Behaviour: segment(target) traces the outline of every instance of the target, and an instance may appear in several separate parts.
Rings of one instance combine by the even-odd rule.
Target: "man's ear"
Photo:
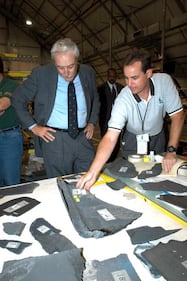
[[[150,78],[152,75],[152,69],[148,69],[146,72],[148,78]]]

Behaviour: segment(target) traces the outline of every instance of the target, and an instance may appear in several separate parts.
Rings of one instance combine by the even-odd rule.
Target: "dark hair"
[[[0,56],[0,73],[4,73],[4,67],[3,62]]]
[[[128,65],[130,65],[134,63],[135,62],[140,61],[142,64],[142,70],[144,73],[149,69],[151,68],[151,58],[150,54],[147,51],[140,49],[138,50],[137,50],[132,53],[128,54],[126,58],[124,63],[124,67]]]

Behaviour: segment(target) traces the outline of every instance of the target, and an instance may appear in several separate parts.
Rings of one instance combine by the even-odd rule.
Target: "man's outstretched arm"
[[[78,189],[79,188],[84,188],[89,191],[91,187],[96,181],[100,172],[105,164],[109,158],[117,142],[120,131],[109,129],[101,140],[97,149],[97,152],[95,157],[89,169],[80,179],[77,184]]]

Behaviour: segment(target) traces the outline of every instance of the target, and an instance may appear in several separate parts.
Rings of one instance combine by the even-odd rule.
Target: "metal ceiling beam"
[[[108,4],[110,0],[90,1],[71,1],[65,0],[57,3],[63,3],[64,7],[56,6],[52,0],[43,0],[38,3],[34,1],[24,0],[13,0],[11,1],[1,1],[3,8],[0,8],[0,13],[8,18],[14,24],[38,43],[42,47],[49,52],[52,43],[54,43],[55,39],[60,36],[65,36],[73,29],[78,33],[80,37],[78,44],[83,47],[83,42],[86,42],[93,53],[88,55],[84,56],[84,62],[93,63],[93,66],[96,66],[95,60],[98,60],[99,67],[96,71],[104,70],[100,67],[103,62],[103,68],[110,64],[109,59],[109,47],[112,49],[111,57],[114,64],[120,67],[121,58],[123,57],[123,53],[119,55],[121,48],[126,52],[130,48],[146,43],[148,47],[160,49],[161,47],[161,30],[158,35],[157,33],[147,37],[135,38],[136,40],[128,42],[129,38],[127,36],[125,44],[125,38],[112,46],[112,39],[109,38],[109,45],[105,50],[98,50],[103,41],[102,36],[103,32],[110,34],[112,26],[118,29],[122,34],[127,35],[126,27],[124,27],[124,19],[127,27],[131,25],[133,31],[138,31],[142,24],[142,28],[148,28],[141,22],[138,28],[131,19],[146,8],[155,4],[155,0],[146,1],[144,5],[140,3],[145,1],[136,2],[137,6],[132,8],[130,12],[126,13],[125,5],[126,1],[111,0],[115,13],[119,13],[119,17],[111,17],[113,14]],[[101,8],[105,10],[111,19],[108,25],[94,32],[90,23],[87,27],[86,20],[91,13],[97,13],[98,8]],[[31,13],[38,27],[30,27],[28,28],[23,20],[23,14],[26,13]],[[171,10],[169,12],[173,23],[172,30],[178,29],[183,36],[185,43],[187,40],[184,27],[185,23],[182,24],[183,17],[181,17],[181,25],[175,26],[176,20],[172,18]],[[47,11],[42,9],[43,5],[47,3],[53,5],[55,9],[54,14],[54,19],[47,14]],[[173,4],[179,8],[183,16],[185,9],[183,0],[174,0]],[[46,28],[51,26],[50,33],[51,31],[50,37],[40,33],[41,30]],[[56,24],[58,16],[65,17],[65,25]],[[173,35],[171,28],[167,28],[165,35],[166,40]],[[71,17],[67,18],[67,9],[69,9]],[[171,45],[164,48],[165,53],[169,50]],[[124,46],[127,42],[128,46]],[[25,8],[24,4],[28,5]],[[21,11],[24,9],[24,13]],[[178,59],[177,54],[176,59]]]
[[[114,5],[117,7],[120,13],[127,21],[133,28],[135,30],[137,30],[137,27],[130,18],[130,15],[128,15],[124,12],[124,8],[121,6],[120,5],[116,0],[113,0]],[[125,34],[127,32],[126,30]],[[124,4],[125,6],[125,3]]]
[[[86,23],[83,20],[81,15],[83,14],[78,14],[77,9],[77,7],[72,7],[72,4],[69,3],[69,8],[71,9],[72,13],[76,15],[76,21],[78,20],[83,24],[83,26],[87,28],[92,34],[92,36],[98,40],[100,40],[100,39],[95,32],[94,34],[90,27],[88,27]],[[83,36],[82,30],[79,29],[77,24],[78,23],[73,21],[75,20],[73,20],[72,24],[74,27],[81,35],[84,39],[84,40],[88,42],[88,44],[94,49],[92,50],[96,49],[96,47],[94,43],[88,38],[84,35]],[[97,52],[100,56],[104,62],[104,63],[108,65],[109,63],[109,62],[106,57],[107,56],[103,56],[103,54],[99,51],[97,49]],[[58,38],[60,34],[61,36],[61,30],[58,30],[58,34],[55,35],[56,36],[58,35]],[[94,4],[100,4],[100,1],[95,1]],[[70,28],[70,24],[68,23],[67,27],[68,29]],[[66,31],[67,33],[67,31],[63,26],[63,33],[65,29]],[[61,12],[62,15],[62,11],[58,11]],[[64,13],[63,16],[65,16]],[[68,17],[67,20],[69,20]],[[58,10],[57,7],[56,9]],[[91,9],[91,6],[90,7]],[[54,38],[53,39],[54,41]],[[97,73],[97,70],[96,71]]]
[[[45,0],[43,0],[39,8],[33,5],[33,3],[31,3],[31,1],[24,0],[25,4],[33,10],[37,16],[39,15],[44,21],[45,22],[49,25],[53,27],[55,29],[59,28],[52,22],[51,21],[47,16],[40,12],[40,10],[43,4],[45,4]],[[31,27],[31,29],[33,29],[35,33],[39,35],[40,36],[42,36],[40,32],[36,29],[35,31],[34,28],[35,27]],[[35,18],[32,18],[33,22],[36,22],[40,27],[41,23],[37,22],[37,17],[33,17]],[[25,13],[27,13],[23,8],[21,9],[23,9]],[[43,39],[45,39],[44,37]]]
[[[122,33],[126,34],[126,31],[120,23],[113,14],[113,0],[111,0],[110,10],[102,0],[101,3],[101,4],[107,13],[109,17],[109,38],[108,42],[109,58],[109,66],[112,67],[113,60],[117,65],[119,69],[121,66],[119,60],[118,61],[112,52],[113,46],[112,47],[113,39],[112,28],[114,21],[117,26],[122,32]]]
[[[18,17],[14,15],[15,14],[9,12],[8,10],[1,6],[0,9],[0,14],[1,14],[16,26],[23,32],[35,41],[42,47],[46,50],[48,51],[48,48],[47,50],[46,45],[44,40],[41,36],[41,35],[36,32],[37,31],[31,29],[26,26],[24,21],[21,19],[18,20]]]
[[[13,12],[17,18],[19,16],[21,9],[24,3],[24,0],[22,0],[19,5],[18,7],[18,4],[15,3]],[[16,8],[16,12],[18,13],[15,13],[14,9],[15,11],[15,6]]]
[[[98,36],[96,32],[92,32],[94,31],[87,25],[83,19],[83,16],[89,12],[93,7],[98,8],[98,7],[100,4],[100,0],[94,1],[87,9],[82,11],[83,12],[79,12],[79,9],[73,5],[74,4],[68,1],[68,10],[69,8],[72,12],[73,17],[69,18],[60,10],[54,5],[53,1],[51,1],[49,0],[50,4],[62,15],[66,18],[67,22],[65,26],[60,25],[57,29],[57,34],[54,36],[58,36],[62,34],[60,33],[66,33],[70,31],[72,27],[71,28],[71,23],[80,33],[82,32],[78,29],[77,24],[79,22],[81,22],[84,27],[91,33],[93,37],[97,39],[99,43],[102,43],[101,39]],[[53,37],[53,35],[52,35],[48,37],[48,41],[50,37]],[[85,39],[87,42],[86,38]]]
[[[181,0],[175,0],[176,3],[181,12],[186,12],[185,7]]]

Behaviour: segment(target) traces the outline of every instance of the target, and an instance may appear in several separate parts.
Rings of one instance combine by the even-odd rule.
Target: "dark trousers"
[[[84,132],[80,132],[77,138],[73,139],[69,136],[67,132],[60,131],[56,131],[56,133],[54,133],[55,139],[54,141],[48,143],[43,141],[41,142],[41,146],[44,160],[44,164],[45,168],[48,178],[75,173],[83,172],[87,171],[95,155],[95,150],[91,140],[87,139]]]
[[[136,135],[131,133],[126,130],[125,131],[123,137],[123,158],[128,159],[128,156],[131,155],[137,154],[137,142]],[[155,154],[160,154],[164,152],[165,150],[165,134],[163,129],[160,133],[154,136],[149,137],[148,150],[148,155],[150,151],[154,151]]]

